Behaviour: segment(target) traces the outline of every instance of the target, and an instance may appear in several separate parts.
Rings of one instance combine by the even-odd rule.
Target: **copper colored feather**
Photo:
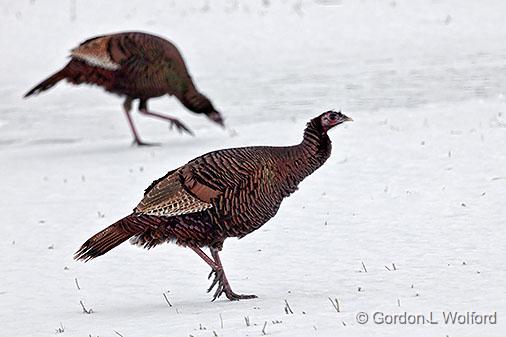
[[[130,112],[132,101],[138,99],[140,112],[147,115],[167,120],[182,131],[191,133],[189,129],[173,117],[163,115],[149,110],[146,102],[152,98],[164,95],[173,95],[187,108],[196,113],[205,115],[215,122],[223,125],[223,120],[208,98],[198,91],[189,73],[185,63],[180,53],[174,44],[158,36],[139,32],[126,32],[95,37],[87,40],[71,50],[70,55],[70,60],[65,67],[27,92],[26,97],[45,91],[64,79],[73,84],[90,84],[102,87],[107,91],[125,97],[124,107],[133,133],[135,142],[139,145],[143,144],[130,117]]]
[[[149,248],[164,242],[172,242],[192,248],[210,265],[216,276],[213,286],[219,284],[214,299],[224,293],[230,299],[250,298],[233,293],[224,274],[218,253],[227,237],[243,237],[259,228],[277,213],[283,199],[295,191],[299,183],[323,164],[331,154],[331,142],[327,134],[328,129],[351,119],[340,113],[329,111],[311,120],[305,130],[303,140],[299,145],[283,147],[273,147],[261,146],[226,149],[205,154],[170,172],[150,185],[145,192],[144,197],[131,214],[93,237],[84,244],[76,254],[76,258],[87,260],[103,254],[131,236],[133,243]],[[211,249],[212,258],[201,251],[199,247],[207,247]]]

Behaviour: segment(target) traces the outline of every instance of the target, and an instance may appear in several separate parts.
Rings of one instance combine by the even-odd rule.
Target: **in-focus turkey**
[[[191,248],[211,267],[214,278],[208,293],[217,285],[213,300],[224,293],[229,300],[252,298],[256,295],[241,295],[233,292],[225,275],[219,254],[225,240],[230,237],[243,237],[259,228],[276,214],[283,199],[295,191],[299,183],[326,162],[331,153],[331,142],[326,132],[335,126],[352,119],[339,112],[328,111],[309,121],[305,130],[302,142],[294,146],[278,147],[258,146],[226,149],[207,153],[170,172],[150,185],[145,191],[144,197],[135,208],[132,213],[98,233],[85,242],[75,254],[76,259],[86,261],[102,255],[131,237],[131,242],[148,249],[163,242],[171,242]],[[200,249],[204,247],[210,248],[210,256]]]
[[[139,99],[139,112],[148,116],[160,118],[169,122],[181,132],[193,133],[176,118],[151,111],[148,107],[147,103],[150,98],[166,95],[173,95],[188,109],[198,114],[203,114],[223,127],[223,119],[209,99],[198,91],[191,77],[180,53],[174,44],[160,37],[140,32],[124,32],[114,34],[95,37],[85,41],[71,51],[70,60],[67,65],[26,93],[26,97],[45,91],[64,79],[73,84],[91,84],[103,87],[106,91],[126,97],[123,105],[126,117],[129,123],[134,139],[134,143],[138,145],[149,145],[141,140],[131,117],[131,109],[133,100]]]

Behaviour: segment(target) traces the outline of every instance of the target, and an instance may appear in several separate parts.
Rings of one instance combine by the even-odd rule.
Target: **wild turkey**
[[[126,32],[115,34],[99,36],[86,40],[76,48],[72,49],[70,55],[71,59],[65,67],[40,83],[24,95],[27,97],[45,91],[64,79],[73,84],[93,84],[103,87],[106,91],[126,97],[123,107],[133,135],[135,145],[149,145],[141,141],[130,114],[133,100],[139,99],[139,112],[146,115],[167,120],[181,132],[193,133],[176,118],[148,110],[147,102],[150,98],[157,97],[167,94],[175,96],[188,109],[198,114],[203,114],[223,127],[223,120],[219,112],[215,109],[210,100],[198,91],[195,86],[178,49],[170,42],[160,37],[145,33],[137,32]]]
[[[226,238],[235,237],[241,238],[259,228],[276,214],[283,199],[295,191],[299,183],[322,165],[331,154],[331,142],[327,134],[328,130],[344,122],[353,120],[340,112],[328,111],[309,121],[304,132],[303,140],[299,145],[284,147],[272,147],[262,146],[225,149],[205,154],[170,172],[150,185],[145,191],[144,197],[131,214],[98,233],[85,242],[75,254],[75,259],[87,261],[102,255],[131,237],[131,242],[148,249],[164,242],[172,242],[191,248],[210,266],[215,277],[207,292],[209,292],[217,285],[213,301],[224,293],[229,300],[252,298],[256,295],[240,295],[233,292],[226,277],[220,260],[219,253]],[[211,257],[202,251],[201,247],[210,247]]]

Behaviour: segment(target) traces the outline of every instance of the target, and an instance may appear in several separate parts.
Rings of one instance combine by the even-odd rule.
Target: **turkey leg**
[[[154,112],[149,110],[147,106],[147,100],[143,99],[141,99],[139,105],[139,111],[143,114],[154,117],[162,119],[170,122],[170,128],[175,127],[180,133],[185,132],[191,135],[194,135],[192,131],[185,126],[184,124],[174,117],[169,116]]]
[[[219,255],[218,250],[214,248],[210,248],[213,259],[207,256],[200,248],[196,247],[190,247],[213,269],[209,275],[209,279],[213,274],[215,275],[211,285],[207,291],[210,292],[216,286],[218,286],[213,296],[213,301],[220,297],[224,293],[229,300],[251,299],[258,297],[255,295],[247,295],[237,294],[233,292],[224,271]]]
[[[134,145],[143,146],[152,145],[154,144],[146,143],[142,141],[141,141],[134,124],[131,115],[132,102],[132,98],[128,97],[127,97],[123,104],[124,111],[128,122],[132,133],[134,137],[134,141],[133,143]]]

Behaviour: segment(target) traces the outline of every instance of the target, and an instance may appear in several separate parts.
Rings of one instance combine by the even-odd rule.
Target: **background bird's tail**
[[[129,215],[106,228],[93,236],[84,243],[74,255],[74,259],[79,260],[87,261],[102,255],[129,239],[132,236],[139,233],[135,230],[135,226],[132,226],[132,222],[131,218],[135,215]]]
[[[49,89],[66,77],[66,67],[65,67],[40,83],[33,88],[24,95],[25,98]]]

